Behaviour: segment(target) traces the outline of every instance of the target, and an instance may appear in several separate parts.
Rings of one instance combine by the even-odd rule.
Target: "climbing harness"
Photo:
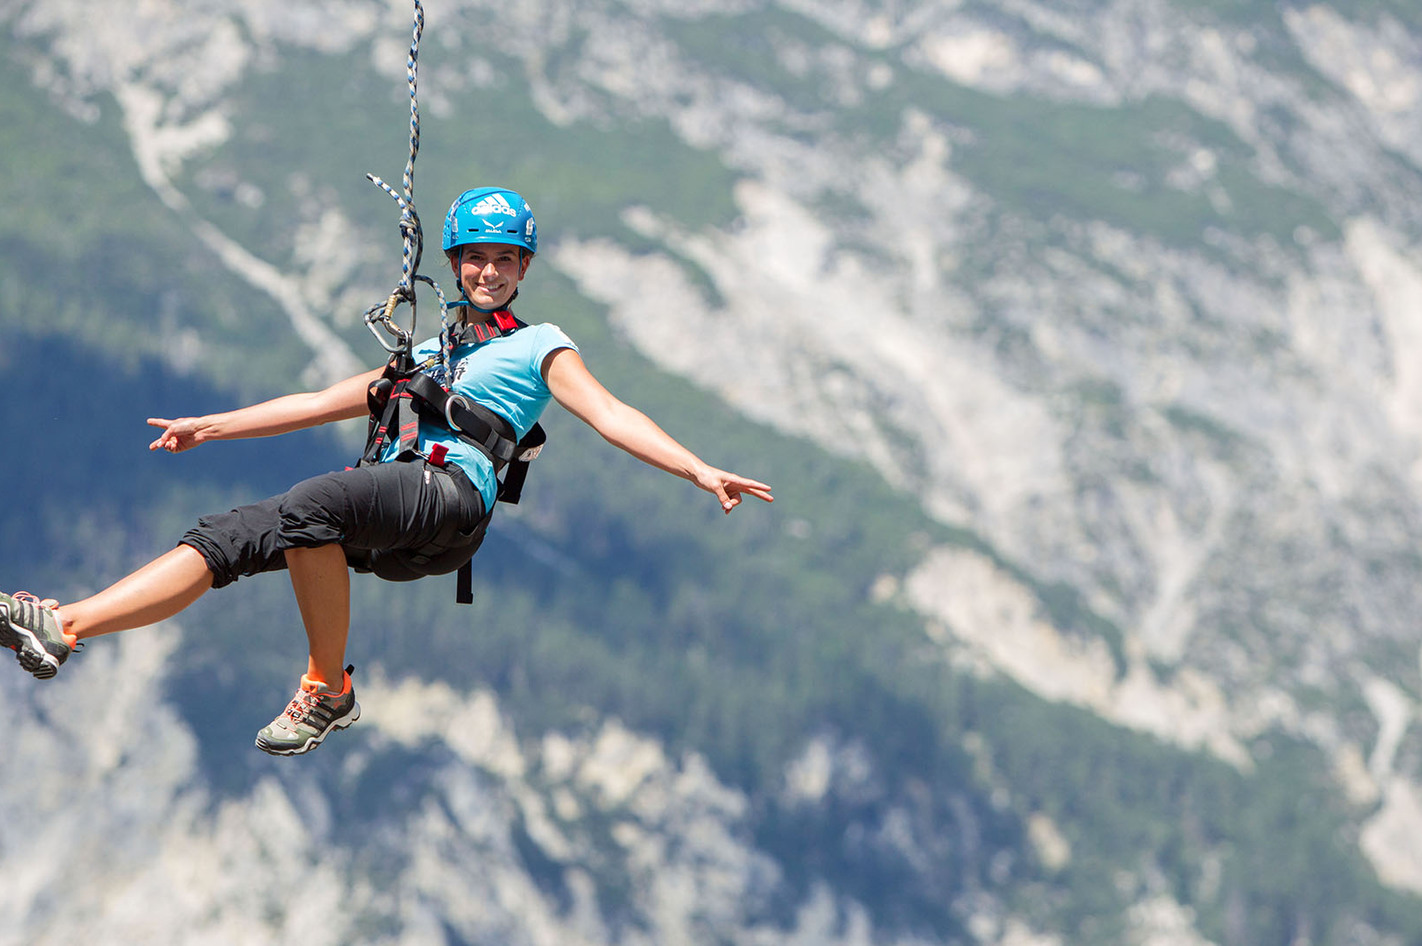
[[[423,366],[415,364],[408,350],[391,356],[381,377],[366,390],[370,417],[366,447],[357,466],[386,462],[386,455],[394,448],[393,462],[423,462],[468,489],[474,489],[457,465],[448,462],[445,444],[433,443],[425,453],[420,450],[420,425],[430,423],[453,433],[458,439],[476,448],[493,464],[496,476],[502,473],[495,502],[519,503],[529,463],[538,455],[547,437],[538,423],[520,440],[513,425],[498,413],[447,388],[434,377],[433,355]],[[372,571],[394,581],[457,570],[456,602],[472,603],[472,559],[495,512],[492,505],[472,528],[462,532],[454,522],[431,543],[435,550],[387,552],[371,556],[394,564],[397,574],[373,564]],[[506,310],[495,312],[492,325],[480,322],[466,327],[455,345],[464,344],[464,338],[483,344],[521,329],[525,325]]]
[[[422,422],[436,423],[479,451],[493,464],[496,472],[505,474],[496,499],[515,505],[519,501],[528,463],[537,456],[546,438],[541,426],[535,424],[521,440],[512,424],[497,413],[450,390],[420,366],[404,363],[397,357],[391,359],[381,377],[366,391],[370,417],[367,444],[359,465],[379,463],[392,445],[399,444],[394,460],[424,459],[442,468],[447,452],[442,444],[434,444],[428,454],[419,452],[419,429]],[[482,343],[517,331],[525,325],[505,309],[494,313],[493,324],[477,323],[466,328],[462,336]]]
[[[401,277],[386,300],[367,309],[364,323],[390,356],[383,375],[368,388],[367,396],[370,418],[366,445],[358,466],[381,462],[393,444],[399,444],[394,460],[426,463],[460,480],[466,479],[455,464],[446,464],[446,447],[436,442],[426,454],[419,450],[419,429],[424,422],[439,426],[480,451],[494,466],[496,475],[502,473],[496,501],[518,503],[529,462],[538,455],[546,436],[537,423],[521,440],[510,422],[495,412],[452,391],[451,353],[462,344],[489,342],[526,326],[505,309],[492,314],[491,320],[467,323],[457,332],[449,324],[449,308],[471,305],[466,299],[448,304],[437,281],[418,272],[423,250],[423,233],[414,200],[414,164],[419,151],[420,135],[417,90],[419,44],[425,20],[421,0],[414,0],[413,36],[407,60],[407,81],[410,99],[409,153],[399,192],[372,173],[366,177],[393,198],[400,208],[399,228],[402,239]],[[471,531],[449,536],[459,542],[446,552],[429,555],[406,553],[399,564],[409,578],[459,569],[457,601],[472,602],[470,560],[493,514],[492,507]],[[441,325],[438,354],[418,366],[412,358],[416,317],[416,282],[431,286],[438,300]],[[527,213],[524,233],[512,242],[536,251],[536,227]],[[408,330],[396,323],[395,312],[404,304],[411,310]]]

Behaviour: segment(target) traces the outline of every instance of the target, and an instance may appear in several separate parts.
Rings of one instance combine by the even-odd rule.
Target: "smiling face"
[[[497,243],[471,243],[458,248],[457,252],[451,252],[451,265],[467,297],[478,309],[491,312],[506,306],[525,274],[533,256],[524,252],[520,246]]]

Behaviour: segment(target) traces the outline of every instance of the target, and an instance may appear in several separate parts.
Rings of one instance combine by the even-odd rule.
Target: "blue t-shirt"
[[[562,348],[578,351],[576,344],[556,325],[542,322],[484,342],[470,342],[456,347],[451,356],[452,391],[499,414],[513,425],[519,438],[524,437],[540,417],[552,396],[540,370],[547,355]],[[494,464],[476,448],[465,443],[441,425],[423,422],[420,426],[419,450],[427,455],[434,444],[444,444],[448,462],[457,463],[483,495],[486,509],[493,509],[498,487]],[[436,336],[414,347],[412,353],[416,366],[440,381],[439,340]],[[398,440],[388,448],[382,460],[392,460],[399,450]]]

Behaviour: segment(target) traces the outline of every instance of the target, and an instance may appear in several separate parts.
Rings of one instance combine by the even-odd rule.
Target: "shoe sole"
[[[23,669],[33,674],[37,679],[50,679],[57,674],[59,667],[57,659],[46,650],[37,636],[29,629],[11,622],[9,606],[0,602],[0,645],[15,651],[17,659]]]
[[[359,702],[354,702],[349,713],[335,720],[321,733],[309,739],[299,747],[286,748],[270,744],[265,744],[259,736],[255,742],[256,747],[269,754],[279,756],[292,756],[306,753],[319,746],[324,739],[334,731],[346,728],[358,720],[361,712]]]

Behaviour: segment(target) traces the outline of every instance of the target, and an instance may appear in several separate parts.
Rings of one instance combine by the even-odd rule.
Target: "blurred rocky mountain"
[[[718,430],[759,430],[734,462],[777,484],[799,467],[758,451],[783,442],[810,472],[770,509],[737,510],[775,523],[776,538],[751,531],[768,561],[842,527],[869,567],[827,581],[903,634],[884,632],[892,660],[847,648],[879,700],[853,722],[805,710],[753,776],[624,693],[565,716],[530,716],[516,679],[421,680],[417,667],[377,666],[363,697],[368,734],[309,765],[213,784],[193,710],[163,688],[212,668],[154,635],[96,645],[67,679],[0,681],[13,748],[0,782],[9,809],[38,805],[46,817],[0,828],[0,942],[980,943],[1142,945],[1422,942],[1422,652],[1413,617],[1422,569],[1422,12],[1400,2],[449,0],[429,8],[420,48],[421,153],[415,178],[426,228],[465,182],[497,178],[530,195],[545,242],[541,318],[562,322],[632,377],[652,366],[697,411],[729,410]],[[0,1],[13,213],[1,232],[0,339],[13,351],[77,344],[86,360],[138,364],[244,399],[320,383],[378,359],[358,315],[397,275],[394,204],[359,177],[398,181],[405,154],[410,7],[360,0]],[[587,608],[605,614],[615,582],[597,580],[619,553],[587,551],[572,487],[509,516],[505,537],[570,589],[605,585]],[[797,571],[782,614],[749,593],[732,621],[801,630],[820,624],[799,606],[827,593]],[[38,558],[118,576],[51,523],[40,556],[9,545],[3,566]],[[111,338],[47,288],[74,275],[108,302]],[[119,530],[139,557],[168,533],[134,540],[129,513],[95,514],[93,536]],[[702,601],[650,605],[648,624],[695,626]],[[644,547],[617,578],[674,585]],[[620,509],[590,513],[601,536],[657,520]],[[817,680],[822,706],[855,691],[845,679]],[[881,495],[907,498],[909,512],[881,513]],[[183,617],[163,640],[194,642]]]

